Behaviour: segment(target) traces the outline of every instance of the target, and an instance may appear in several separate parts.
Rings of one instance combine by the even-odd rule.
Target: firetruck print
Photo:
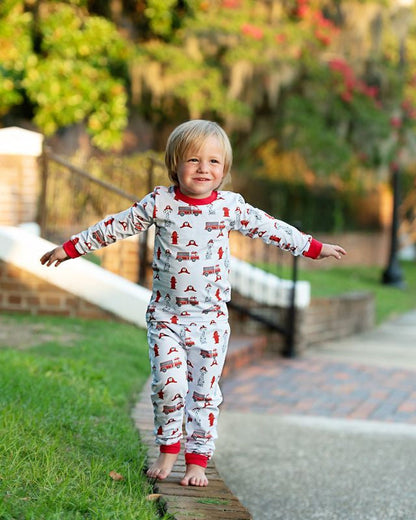
[[[179,410],[184,407],[183,401],[179,403],[172,405],[164,405],[163,408],[163,412],[164,414],[168,414],[173,413]]]
[[[203,267],[203,274],[206,278],[207,277],[212,274],[216,274],[222,271],[219,265],[217,265],[219,264],[211,266]]]
[[[106,246],[107,244],[104,237],[103,233],[99,230],[97,230],[93,232],[93,236],[98,243],[102,246]]]
[[[182,363],[179,357],[175,357],[174,360],[171,360],[163,362],[160,363],[160,371],[164,373],[166,373],[166,371],[175,367],[179,369],[182,364]]]
[[[176,305],[180,307],[180,306],[185,305],[192,305],[194,306],[199,304],[199,303],[198,299],[194,296],[190,296],[192,297],[176,297]]]
[[[201,349],[200,354],[204,359],[207,358],[214,358],[218,356],[217,348],[212,350],[202,350]]]
[[[201,429],[197,429],[193,431],[192,437],[194,440],[203,439],[211,439],[212,437],[213,436],[209,433],[207,433],[203,430]]]
[[[178,252],[176,258],[179,262],[184,261],[190,261],[194,262],[197,260],[199,260],[199,256],[197,252],[190,252],[192,253],[186,252]]]
[[[218,221],[214,221],[212,222],[206,222],[205,225],[205,229],[209,232],[211,232],[213,230],[223,230],[225,227],[225,225],[223,221],[219,222]]]
[[[196,402],[209,402],[213,399],[207,394],[203,394],[196,391],[194,391],[192,395],[193,400]]]
[[[178,214],[183,217],[183,216],[188,215],[193,215],[197,216],[201,214],[202,212],[202,210],[201,209],[197,207],[187,206],[180,206],[178,209]]]
[[[218,312],[222,309],[221,308],[219,305],[215,305],[203,310],[203,314],[207,314],[213,312]]]

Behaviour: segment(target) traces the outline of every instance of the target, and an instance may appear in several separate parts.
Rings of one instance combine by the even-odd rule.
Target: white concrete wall
[[[253,299],[259,303],[273,306],[288,307],[290,306],[293,283],[291,280],[282,279],[272,274],[266,272],[232,256],[231,263],[231,272],[230,277],[232,288],[237,290],[242,295]],[[305,281],[298,281],[296,284],[295,297],[295,305],[299,308],[304,308],[310,305],[310,283]]]
[[[119,317],[140,327],[146,327],[145,315],[151,292],[147,289],[137,285],[98,266],[83,258],[66,261],[58,267],[52,266],[48,268],[40,264],[40,257],[49,250],[53,249],[56,245],[33,234],[26,229],[17,227],[0,226],[0,259],[10,263],[40,278],[112,313]]]

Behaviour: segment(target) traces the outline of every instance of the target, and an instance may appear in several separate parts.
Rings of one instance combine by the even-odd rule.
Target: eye
[[[188,162],[194,162],[194,163],[198,162],[198,159],[196,158],[192,158],[188,159]]]

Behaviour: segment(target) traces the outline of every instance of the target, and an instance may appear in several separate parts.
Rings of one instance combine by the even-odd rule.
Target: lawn
[[[400,263],[407,286],[404,290],[381,284],[382,269],[377,267],[337,267],[329,269],[306,270],[304,262],[300,262],[299,279],[309,281],[311,285],[311,297],[327,297],[355,291],[369,291],[375,295],[376,320],[378,324],[399,314],[416,308],[416,262],[406,261]],[[278,275],[284,277],[290,277],[290,269],[285,269],[283,273],[279,267]],[[273,273],[273,266],[268,269]]]
[[[130,416],[131,406],[149,372],[145,332],[129,325],[108,322],[58,318],[2,315],[0,321],[0,520],[34,519],[127,519],[148,520],[161,518],[154,503],[146,499],[151,490],[143,471],[146,454]],[[121,475],[120,481],[110,476],[111,472]]]

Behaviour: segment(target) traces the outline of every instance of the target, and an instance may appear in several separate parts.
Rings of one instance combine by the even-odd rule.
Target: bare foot
[[[181,482],[181,485],[186,486],[190,485],[195,486],[203,487],[208,485],[208,480],[205,474],[205,469],[201,466],[193,464],[188,464],[186,467],[186,472],[184,477]]]
[[[160,453],[158,458],[151,466],[146,473],[148,477],[153,478],[157,478],[160,480],[167,478],[171,471],[176,461],[178,454],[164,453]]]

